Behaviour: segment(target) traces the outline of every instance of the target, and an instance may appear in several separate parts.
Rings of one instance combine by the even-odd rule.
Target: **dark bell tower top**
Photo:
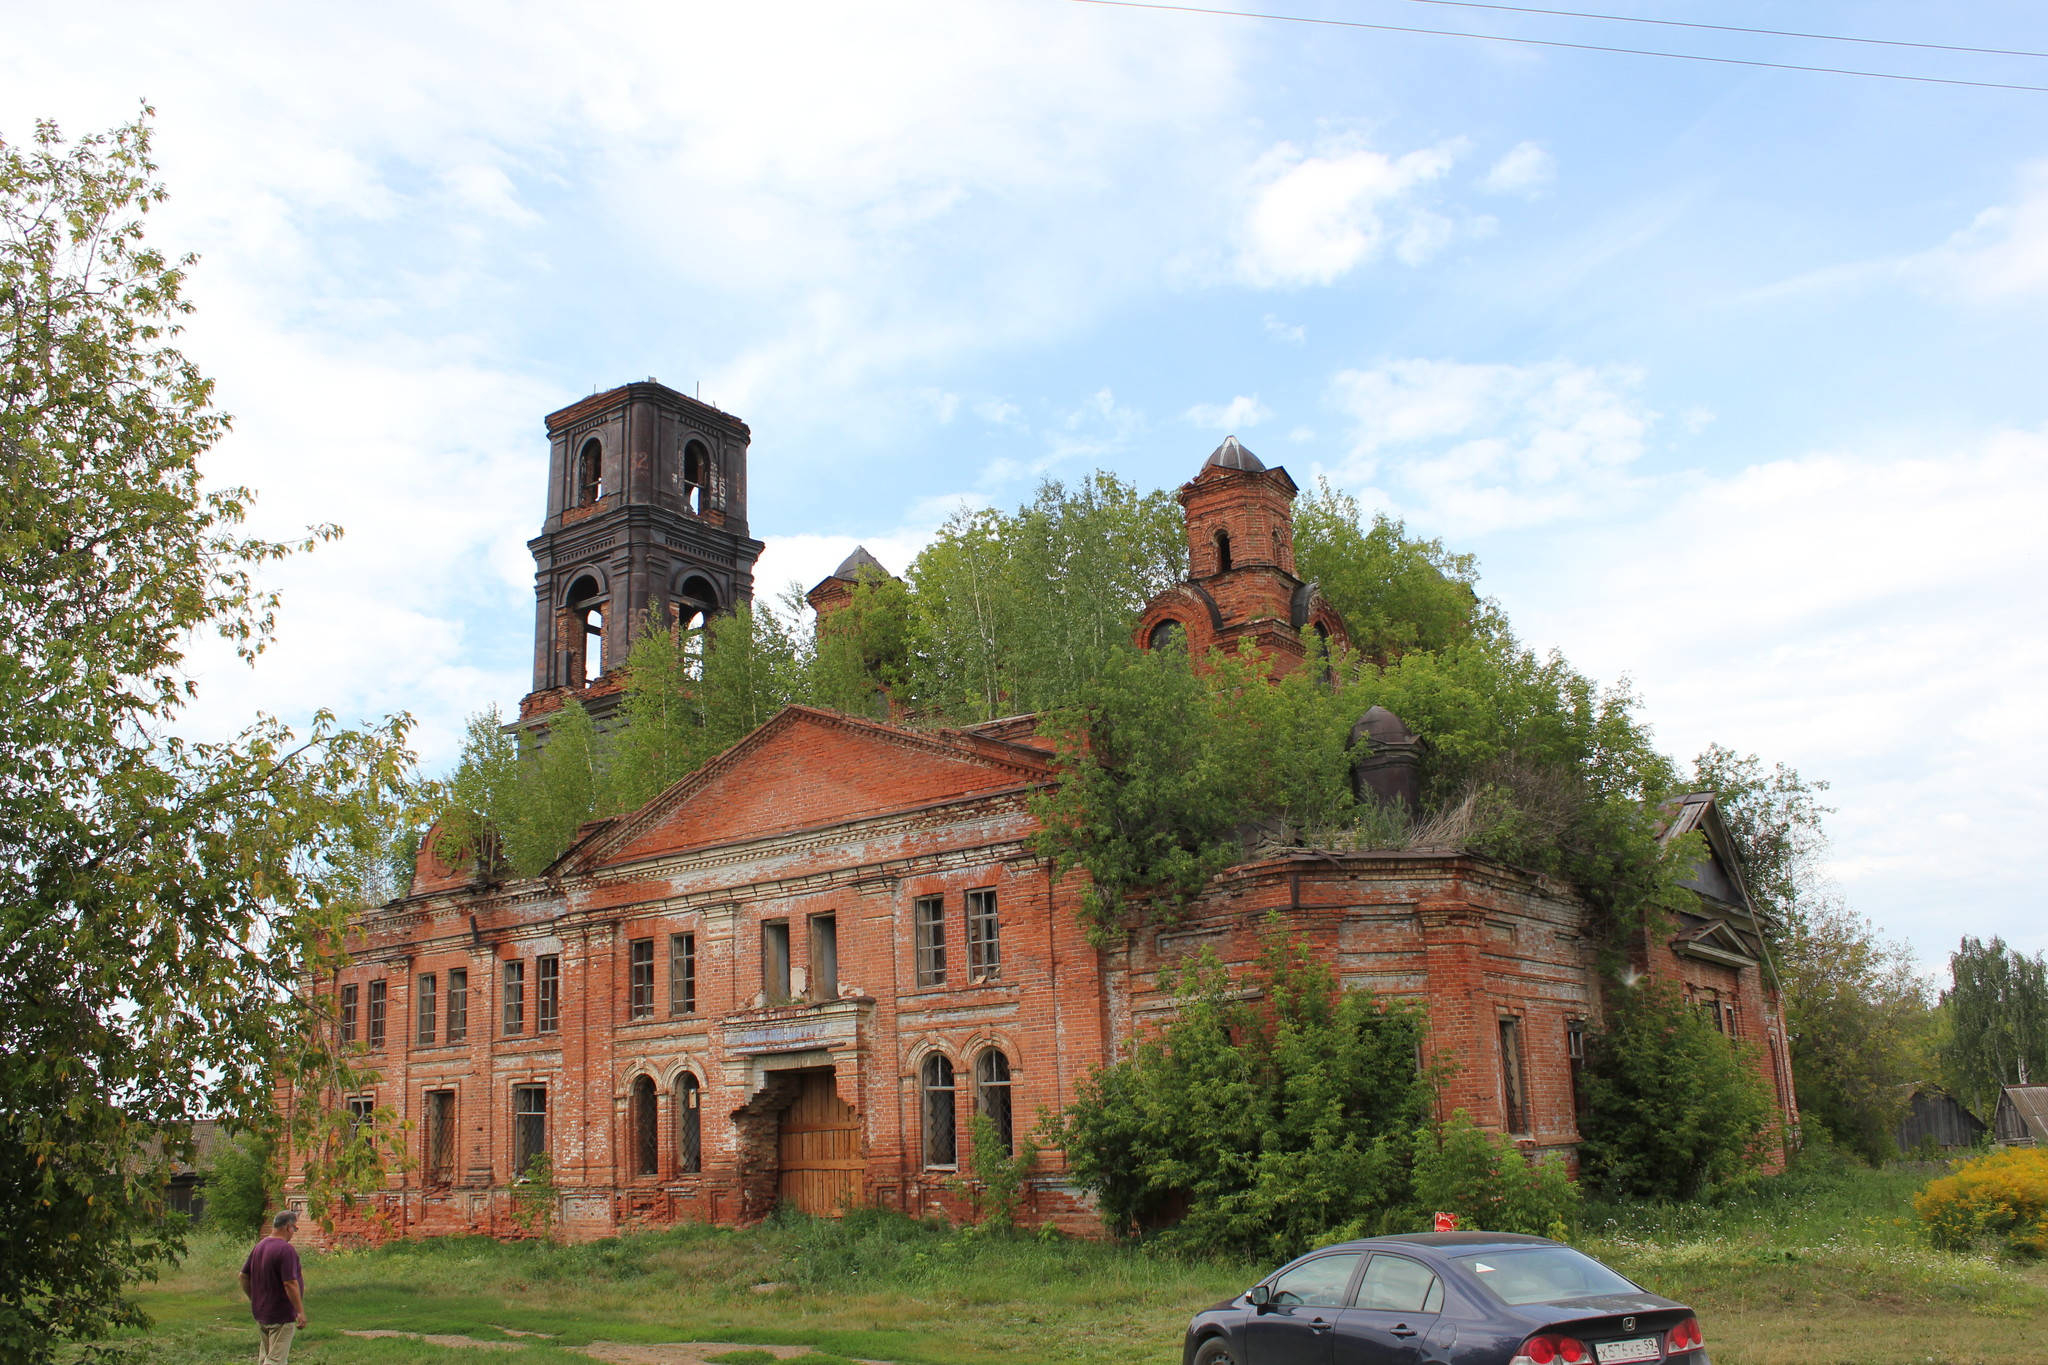
[[[537,607],[533,687],[521,713],[553,708],[536,704],[544,692],[588,687],[623,660],[651,605],[689,626],[752,596],[754,564],[764,546],[748,537],[746,513],[748,426],[729,414],[651,380],[592,395],[546,417],[551,452],[546,517],[541,534],[528,543],[536,564]]]

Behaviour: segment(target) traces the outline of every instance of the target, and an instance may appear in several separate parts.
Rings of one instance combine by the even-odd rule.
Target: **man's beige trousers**
[[[297,1328],[293,1322],[278,1324],[257,1324],[260,1336],[258,1365],[287,1365],[291,1345]]]

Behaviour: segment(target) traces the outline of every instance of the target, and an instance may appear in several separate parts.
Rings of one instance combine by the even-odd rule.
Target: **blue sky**
[[[899,568],[955,506],[1022,501],[1037,480],[1105,467],[1147,486],[1178,484],[1227,432],[1306,482],[1319,473],[1481,560],[1485,580],[1530,642],[1638,689],[1662,742],[1682,757],[1717,739],[1833,782],[1833,880],[1846,899],[1935,964],[1965,931],[2048,948],[2033,867],[2048,758],[2041,531],[2048,477],[2048,94],[1891,82],[1031,0],[863,4],[687,5],[1,6],[0,135],[20,139],[40,114],[83,133],[155,103],[170,201],[158,240],[201,252],[189,344],[238,418],[215,474],[259,487],[266,530],[338,519],[349,537],[274,575],[287,600],[279,646],[251,673],[202,648],[196,727],[226,730],[253,711],[415,712],[430,765],[446,764],[464,714],[526,690],[531,628],[529,537],[541,520],[542,414],[595,388],[651,375],[720,403],[753,425],[752,524],[769,545],[763,582],[814,581],[858,540]],[[1393,0],[1291,4],[1294,13],[2048,86],[2048,63],[1465,11]],[[1615,1],[1617,13],[2048,52],[2041,6]]]

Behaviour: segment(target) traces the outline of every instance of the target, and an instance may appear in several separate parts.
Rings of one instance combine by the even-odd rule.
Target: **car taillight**
[[[1585,1365],[1593,1359],[1591,1353],[1584,1343],[1573,1337],[1548,1334],[1540,1334],[1527,1339],[1510,1365]]]
[[[1678,1324],[1668,1333],[1667,1354],[1676,1354],[1687,1351],[1700,1349],[1703,1345],[1703,1336],[1696,1318],[1689,1317]]]

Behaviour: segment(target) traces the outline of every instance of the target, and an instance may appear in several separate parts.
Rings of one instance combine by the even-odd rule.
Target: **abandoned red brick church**
[[[1455,1064],[1443,1100],[1540,1152],[1574,1148],[1577,1059],[1601,1005],[1583,907],[1562,883],[1476,856],[1378,852],[1253,855],[1218,878],[1183,923],[1099,951],[1080,928],[1078,874],[1061,879],[1032,850],[1027,796],[1052,778],[1030,716],[937,732],[794,706],[638,811],[591,825],[543,876],[501,883],[469,878],[424,851],[409,894],[364,917],[352,964],[329,982],[343,1037],[364,1045],[382,1078],[373,1093],[337,1099],[389,1106],[411,1122],[412,1158],[354,1229],[382,1235],[513,1233],[511,1185],[534,1154],[550,1156],[565,1233],[576,1238],[683,1220],[752,1221],[783,1201],[822,1213],[852,1202],[958,1215],[968,1120],[978,1111],[1019,1132],[1173,1008],[1159,972],[1200,947],[1245,963],[1272,912],[1329,958],[1345,983],[1427,1005],[1430,1049]],[[537,607],[533,682],[520,722],[532,726],[571,692],[599,711],[618,688],[602,662],[623,655],[623,626],[662,602],[697,617],[750,597],[757,554],[746,520],[748,427],[729,415],[650,381],[600,393],[551,415],[546,524],[535,540]],[[1144,642],[1179,630],[1196,649],[1250,637],[1278,669],[1299,664],[1317,634],[1342,639],[1344,621],[1294,574],[1291,479],[1230,439],[1184,485],[1191,577],[1153,603],[1137,627]],[[1640,944],[1640,969],[1675,980],[1729,1032],[1756,1045],[1788,1120],[1795,1117],[1778,1000],[1761,961],[1757,922],[1710,796],[1678,809],[1671,832],[1702,829],[1713,852],[1696,874],[1697,911],[1670,940]],[[1357,729],[1358,780],[1385,794],[1412,782],[1419,745],[1397,718],[1375,708]],[[1050,1152],[1032,1182],[1024,1216],[1090,1232],[1098,1226]],[[859,551],[810,595],[829,614],[868,559]]]

